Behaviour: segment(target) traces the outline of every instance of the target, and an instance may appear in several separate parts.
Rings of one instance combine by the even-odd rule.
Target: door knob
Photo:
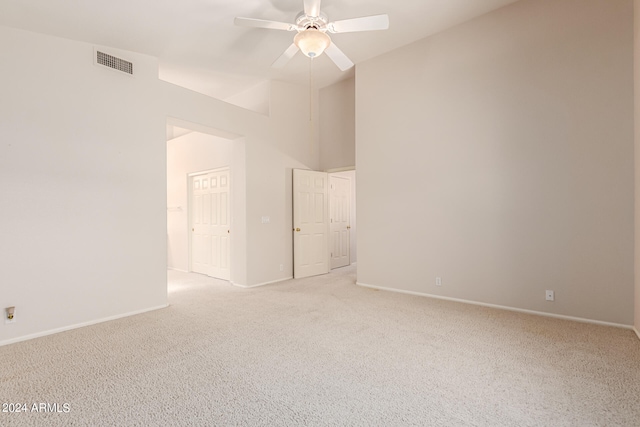
[[[349,229],[352,227],[348,226],[345,228]]]
[[[300,232],[301,231],[300,228],[296,228],[295,230],[296,232]]]

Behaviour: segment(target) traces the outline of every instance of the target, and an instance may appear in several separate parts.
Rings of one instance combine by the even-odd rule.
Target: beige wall
[[[247,144],[246,162],[247,178],[247,230],[248,234],[247,255],[248,265],[246,285],[252,286],[288,278],[293,276],[292,226],[293,221],[292,192],[292,170],[296,168],[317,170],[319,168],[318,133],[317,128],[311,128],[309,118],[309,89],[274,81],[270,87],[271,101],[269,126],[267,130],[268,142],[263,144]],[[317,105],[314,105],[314,123],[318,122]],[[270,217],[270,223],[261,223],[262,216]],[[316,104],[317,95],[313,94]],[[283,270],[279,271],[282,263]]]
[[[351,78],[321,89],[319,95],[320,101],[320,168],[324,170],[354,166],[355,162],[355,79]]]
[[[264,81],[244,91],[227,98],[224,101],[243,108],[251,110],[264,115],[269,115],[270,93],[270,89],[271,85],[269,81]]]
[[[640,338],[640,0],[634,0],[634,79],[635,85],[634,89],[635,109],[634,111],[635,115],[635,222],[636,226],[635,231],[635,320],[634,325],[639,338]]]
[[[4,277],[0,283],[0,307],[16,306],[16,324],[0,327],[0,345],[167,305],[166,275],[167,259],[167,202],[166,123],[197,130],[207,129],[240,145],[231,162],[245,163],[248,173],[234,180],[234,194],[251,202],[233,215],[232,277],[243,286],[291,277],[291,168],[319,169],[318,134],[309,132],[309,88],[273,82],[269,117],[158,80],[158,59],[129,52],[107,51],[135,62],[136,77],[132,78],[93,64],[94,45],[0,26],[0,78],[3,84],[0,106],[0,127],[5,143],[0,144],[0,237],[0,261]],[[261,215],[271,215],[271,224],[260,224]]]
[[[157,60],[147,56],[109,49],[107,53],[121,55],[135,63],[136,77],[131,77],[93,64],[94,46],[8,28],[0,26],[0,80],[3,88],[0,106],[0,127],[4,140],[0,146],[0,261],[0,307],[16,306],[16,324],[0,326],[0,344],[19,338],[111,317],[165,306],[167,302],[166,281],[166,260],[165,119],[157,99]]]
[[[356,119],[358,183],[358,281],[364,284],[628,325],[633,323],[634,178],[633,151],[633,13],[631,0],[523,0],[441,33],[358,65],[356,72]],[[545,289],[555,290],[556,302],[545,302]],[[435,286],[435,277],[442,277],[442,287]]]

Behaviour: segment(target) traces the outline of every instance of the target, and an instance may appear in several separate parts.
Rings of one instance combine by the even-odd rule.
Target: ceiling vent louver
[[[133,63],[117,57],[96,50],[96,63],[128,74],[133,75]]]

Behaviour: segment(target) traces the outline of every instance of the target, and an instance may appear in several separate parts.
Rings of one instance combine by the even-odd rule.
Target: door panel
[[[224,226],[228,226],[228,213],[229,209],[228,204],[228,194],[225,187],[221,187],[220,198],[220,225]]]
[[[351,184],[349,178],[334,176],[330,176],[330,186],[329,190],[330,200],[330,212],[331,216],[330,220],[331,242],[331,269],[350,265],[350,216]]]
[[[293,174],[293,200],[294,266],[294,277],[298,278],[327,273],[329,269],[328,244],[329,235],[328,207],[328,173],[294,169]]]
[[[229,200],[229,169],[209,172],[201,175],[193,176],[191,185],[193,206],[192,213],[192,271],[227,280],[230,280],[230,255],[229,220],[230,216],[228,198]]]
[[[229,271],[230,267],[230,263],[229,262],[230,258],[230,254],[229,250],[230,246],[230,239],[226,236],[222,236],[220,239],[220,248],[221,252],[219,260],[220,260],[220,269],[224,271]]]

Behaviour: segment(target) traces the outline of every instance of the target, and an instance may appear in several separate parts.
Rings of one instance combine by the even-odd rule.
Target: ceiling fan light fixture
[[[325,33],[314,28],[309,28],[298,33],[294,38],[294,44],[308,57],[313,58],[322,54],[326,48],[330,45],[331,41],[330,37]]]

